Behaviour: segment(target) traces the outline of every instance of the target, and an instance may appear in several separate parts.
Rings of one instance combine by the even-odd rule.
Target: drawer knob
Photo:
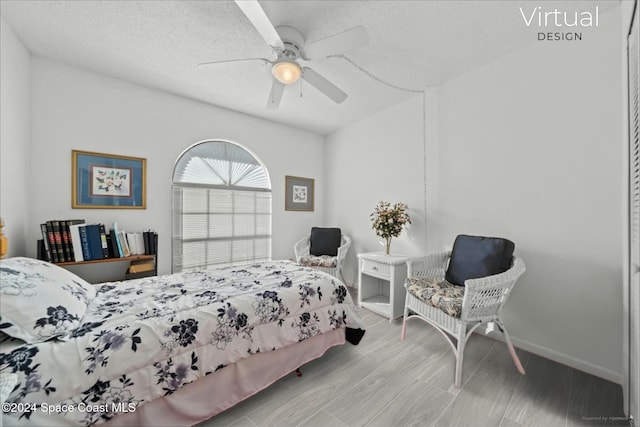
[[[379,269],[375,266],[372,266],[372,270],[376,271]]]

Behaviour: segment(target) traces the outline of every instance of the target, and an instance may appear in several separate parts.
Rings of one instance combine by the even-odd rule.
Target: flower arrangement
[[[373,222],[372,227],[378,236],[385,238],[386,244],[386,253],[390,254],[391,237],[399,237],[406,224],[412,223],[407,212],[408,206],[403,203],[396,203],[392,206],[389,202],[380,201],[374,211],[370,216]]]

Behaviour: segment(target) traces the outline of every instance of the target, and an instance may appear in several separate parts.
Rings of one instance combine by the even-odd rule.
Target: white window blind
[[[238,145],[224,141],[208,141],[194,146],[183,153],[176,163],[172,197],[172,267],[174,272],[217,266],[231,265],[262,261],[271,259],[271,220],[272,216],[270,182],[266,169],[253,155]]]

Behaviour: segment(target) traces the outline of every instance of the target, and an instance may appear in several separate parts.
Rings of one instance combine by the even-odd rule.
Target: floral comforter
[[[120,412],[130,411],[158,397],[170,394],[184,385],[255,353],[275,350],[337,328],[364,329],[352,300],[344,284],[329,275],[286,261],[272,261],[253,265],[192,272],[97,285],[97,295],[89,304],[82,323],[64,338],[31,345],[5,337],[0,344],[0,373],[17,373],[19,382],[7,401],[13,406],[3,407],[5,425],[88,425],[105,421]]]

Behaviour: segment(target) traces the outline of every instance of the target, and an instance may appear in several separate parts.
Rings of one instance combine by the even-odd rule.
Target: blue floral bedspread
[[[253,354],[282,348],[337,328],[365,329],[345,285],[330,275],[286,261],[274,261],[251,265],[184,273],[96,285],[98,290],[79,326],[64,338],[31,345],[5,337],[0,345],[0,372],[18,373],[19,382],[7,401],[14,404],[4,416],[5,425],[88,425],[105,421],[118,413],[133,409],[161,396],[170,394],[182,386]]]

